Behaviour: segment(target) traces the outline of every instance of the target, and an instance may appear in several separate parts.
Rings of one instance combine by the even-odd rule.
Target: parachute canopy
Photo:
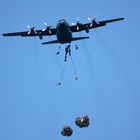
[[[71,127],[69,126],[64,126],[62,129],[61,134],[64,136],[68,136],[68,137],[72,135],[73,131]]]
[[[75,124],[81,128],[86,127],[90,126],[89,125],[89,117],[88,116],[85,116],[81,117],[77,117],[75,121]]]

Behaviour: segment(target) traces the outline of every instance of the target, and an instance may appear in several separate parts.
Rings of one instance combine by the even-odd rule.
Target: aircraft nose
[[[62,27],[62,29],[65,25],[65,23],[64,22],[60,22],[60,27]]]

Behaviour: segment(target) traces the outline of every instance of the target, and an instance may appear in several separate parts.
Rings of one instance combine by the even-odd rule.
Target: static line
[[[64,75],[66,62],[64,60],[64,64],[62,72],[60,79],[60,81],[57,85],[57,86],[61,85]]]
[[[72,58],[70,54],[70,58],[73,66],[75,76],[75,80],[78,80],[76,69]]]

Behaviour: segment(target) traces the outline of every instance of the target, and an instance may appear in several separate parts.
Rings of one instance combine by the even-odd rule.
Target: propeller
[[[27,32],[28,35],[32,33],[33,33],[37,34],[38,33],[34,30],[36,26],[32,27],[28,25],[27,26],[27,27],[29,30],[28,34]]]
[[[100,23],[96,22],[96,17],[92,18],[94,19],[88,18],[89,21],[91,21],[90,27],[92,27],[92,26]]]
[[[46,31],[48,31],[51,35],[51,29],[50,31],[51,26],[48,26],[46,22],[44,22],[44,25],[47,27],[42,30],[43,32]]]
[[[75,29],[79,30],[80,26],[84,24],[80,23],[79,18],[78,16],[77,18],[77,22],[76,23],[72,23],[72,25],[74,25],[78,27]]]

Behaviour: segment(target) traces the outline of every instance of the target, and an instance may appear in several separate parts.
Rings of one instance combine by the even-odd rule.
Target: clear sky
[[[22,31],[27,30],[26,25],[36,26],[36,30],[44,28],[44,21],[55,27],[58,20],[64,18],[70,23],[76,21],[76,17],[79,17],[81,22],[87,22],[87,18],[97,16],[97,20],[103,20],[112,18],[125,17],[124,21],[109,24],[105,26],[89,32],[90,39],[88,40],[72,43],[72,55],[79,79],[75,82],[73,67],[69,58],[67,62],[63,80],[61,86],[56,86],[60,79],[64,62],[64,45],[62,45],[60,56],[54,55],[58,49],[59,44],[42,46],[41,43],[55,39],[57,37],[44,37],[42,41],[38,38],[6,37],[0,36],[0,140],[60,140],[64,139],[79,140],[140,140],[140,104],[139,100],[140,96],[140,46],[139,39],[140,27],[139,29],[140,21],[139,8],[140,2],[137,0],[132,1],[128,0],[109,0],[103,1],[85,0],[73,0],[69,1],[63,0],[56,1],[38,0],[26,0],[22,1],[16,0],[1,0],[0,13],[0,34],[8,32]],[[82,129],[75,126],[75,118],[83,115],[88,115],[90,119],[90,127]],[[65,125],[70,125],[73,129],[74,133],[70,138],[64,137],[60,134],[61,128]],[[75,36],[87,36],[85,32],[73,34]],[[77,52],[74,47],[75,43],[80,47]]]

